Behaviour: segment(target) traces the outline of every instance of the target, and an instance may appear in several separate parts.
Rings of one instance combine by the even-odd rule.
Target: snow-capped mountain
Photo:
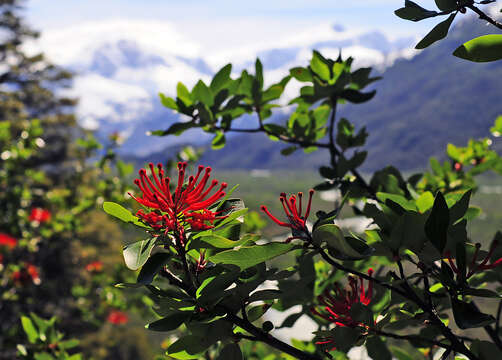
[[[267,39],[267,43],[249,44],[229,48],[224,51],[212,51],[184,35],[182,31],[171,24],[163,22],[117,20],[76,25],[68,28],[45,31],[38,45],[46,54],[49,59],[76,72],[72,94],[81,99],[77,110],[81,124],[90,129],[96,129],[98,134],[104,136],[114,131],[119,131],[128,139],[124,147],[125,151],[138,152],[150,152],[166,145],[166,139],[148,139],[148,151],[140,146],[147,141],[145,133],[150,130],[168,127],[175,115],[160,106],[157,94],[163,92],[172,95],[179,80],[191,87],[199,79],[207,79],[222,66],[230,62],[234,65],[234,73],[251,67],[256,57],[260,57],[266,70],[265,78],[268,83],[277,81],[287,74],[290,67],[308,63],[312,49],[317,49],[327,56],[336,58],[341,48],[343,56],[355,56],[355,66],[374,66],[379,69],[387,68],[396,58],[414,56],[411,48],[414,38],[391,39],[382,32],[361,30],[351,31],[339,25],[324,24],[298,32],[288,38],[280,39]],[[293,83],[289,88],[293,95],[296,88]],[[188,141],[182,137],[178,141]],[[198,141],[206,140],[199,136]]]

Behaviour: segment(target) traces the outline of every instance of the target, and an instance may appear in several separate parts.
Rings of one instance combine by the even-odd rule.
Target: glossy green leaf
[[[457,1],[455,0],[435,0],[435,2],[438,8],[442,11],[455,10],[457,6]]]
[[[502,59],[502,35],[498,34],[494,34],[490,35],[484,35],[471,40],[458,47],[453,53],[453,55],[463,59],[475,62],[489,62]]]
[[[265,304],[255,306],[250,308],[247,312],[247,317],[250,322],[252,322],[256,321],[262,317],[268,310],[271,306],[271,305],[265,303]]]
[[[374,250],[374,249],[361,240],[353,237],[345,237],[339,227],[333,224],[325,224],[316,228],[312,235],[314,243],[320,244],[325,242],[331,254],[337,258],[345,260],[358,260],[370,256]]]
[[[168,261],[170,257],[170,254],[165,252],[159,252],[152,255],[146,262],[141,269],[140,273],[138,275],[137,282],[143,284],[150,284],[158,273]]]
[[[423,49],[429,46],[435,42],[442,39],[446,37],[449,29],[454,19],[456,14],[453,13],[445,20],[436,25],[415,47],[417,49]]]
[[[239,345],[235,343],[230,343],[232,344],[227,344],[221,351],[216,360],[242,360],[243,356],[241,351]]]
[[[225,133],[222,131],[218,131],[212,141],[211,144],[212,149],[215,150],[221,149],[225,146],[226,142],[226,140]]]
[[[211,107],[214,103],[214,98],[211,90],[206,85],[202,80],[199,80],[194,87],[192,91],[192,96],[197,100],[203,103],[209,107]]]
[[[238,265],[242,271],[243,270],[279,256],[291,250],[294,246],[293,244],[289,244],[273,242],[263,245],[258,245],[247,247],[242,247],[238,249],[224,251],[210,257],[209,260],[215,263],[219,264]]]
[[[259,235],[249,234],[244,235],[242,239],[236,241],[228,239],[218,235],[212,234],[213,235],[202,236],[198,239],[216,248],[223,249],[228,249],[246,245],[259,239],[260,237]]]
[[[188,106],[192,105],[192,99],[191,95],[189,91],[183,83],[179,82],[178,83],[176,88],[177,92],[177,97],[186,105],[184,106]]]
[[[282,291],[278,290],[268,289],[266,290],[261,290],[257,291],[250,295],[248,302],[251,303],[257,301],[271,300],[280,298]]]
[[[375,96],[376,92],[376,90],[370,91],[372,92],[363,93],[359,91],[351,89],[346,89],[340,93],[340,97],[347,100],[348,101],[353,103],[358,104],[366,102],[370,100]]]
[[[38,332],[33,323],[31,319],[25,316],[21,316],[21,323],[24,330],[28,338],[29,342],[35,344],[39,336]]]
[[[497,117],[494,123],[493,127],[490,128],[490,131],[494,137],[500,137],[502,134],[502,115],[501,115]]]
[[[168,108],[172,109],[176,111],[178,110],[178,106],[173,98],[169,97],[168,97],[162,93],[159,93],[159,95],[162,105]]]
[[[465,302],[452,297],[452,309],[457,326],[461,329],[465,329],[481,327],[492,323],[496,320],[490,315],[482,313],[471,303]]]
[[[331,75],[330,74],[330,69],[328,65],[324,60],[322,56],[319,52],[315,51],[314,50],[313,55],[313,56],[310,63],[310,66],[313,72],[317,74],[321,79],[326,81],[330,79]]]
[[[155,245],[155,239],[151,238],[133,243],[125,246],[123,249],[123,254],[126,265],[129,269],[133,270],[137,270],[145,264],[149,257],[151,252]]]
[[[112,202],[103,202],[103,208],[106,213],[119,219],[124,222],[133,224],[140,227],[145,228],[149,227],[139,221],[139,219],[135,216],[128,210],[116,203]]]
[[[177,312],[169,315],[164,318],[153,322],[144,327],[152,331],[162,332],[166,332],[175,330],[183,323],[191,317],[191,312]]]
[[[444,197],[440,191],[436,195],[433,207],[425,225],[424,229],[427,236],[432,243],[438,250],[441,254],[442,253],[446,244],[447,238],[447,232],[449,224],[449,210]]]
[[[406,20],[419,21],[427,18],[436,16],[439,12],[428,10],[420,6],[412,1],[405,0],[405,7],[399,9],[394,12],[397,16]]]
[[[380,337],[376,336],[370,336],[366,341],[366,346],[369,356],[374,360],[392,360],[392,355],[389,350],[384,341],[382,341]]]
[[[194,127],[194,123],[191,121],[187,122],[178,122],[173,124],[166,130],[159,130],[153,131],[152,130],[151,135],[158,136],[164,136],[173,135],[177,136],[181,135],[184,131],[188,130],[193,127]]]
[[[291,69],[290,70],[290,74],[297,80],[303,82],[310,82],[312,81],[312,77],[310,72],[308,69],[301,67],[296,67]]]
[[[222,89],[231,81],[230,76],[232,68],[232,64],[227,64],[216,73],[213,78],[210,84],[210,88],[214,94],[216,94]]]

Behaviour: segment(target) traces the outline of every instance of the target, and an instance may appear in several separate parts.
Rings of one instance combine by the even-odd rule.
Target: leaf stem
[[[480,19],[485,20],[489,23],[496,27],[500,29],[502,29],[502,23],[499,22],[495,20],[489,16],[481,10],[475,6],[473,5],[467,5],[466,7],[468,8],[477,14],[478,14]]]

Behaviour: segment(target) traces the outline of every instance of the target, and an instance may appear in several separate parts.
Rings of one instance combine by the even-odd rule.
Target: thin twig
[[[480,19],[485,20],[489,23],[496,27],[500,29],[502,29],[502,23],[499,22],[495,20],[489,16],[481,10],[475,6],[473,5],[467,5],[466,7],[468,8],[477,14],[478,14]]]

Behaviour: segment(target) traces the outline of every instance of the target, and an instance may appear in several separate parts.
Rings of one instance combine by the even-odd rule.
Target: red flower
[[[488,262],[492,256],[495,249],[499,244],[498,240],[494,240],[491,245],[488,253],[482,261],[478,264],[476,263],[481,245],[480,243],[476,243],[476,249],[472,259],[468,266],[469,270],[466,276],[466,280],[470,277],[475,273],[483,270],[492,269],[496,267],[502,263],[502,257],[493,262],[488,265]],[[457,274],[461,273],[460,272],[452,258],[450,252],[446,250],[445,254],[452,270]]]
[[[267,214],[270,219],[280,226],[291,228],[294,236],[285,240],[288,242],[296,238],[303,239],[303,235],[309,233],[306,225],[306,221],[310,213],[312,198],[314,191],[312,188],[309,192],[309,199],[305,213],[302,217],[302,202],[303,192],[298,192],[298,205],[297,202],[297,198],[293,193],[288,200],[285,193],[281,193],[280,200],[283,206],[285,214],[288,217],[289,223],[278,220],[275,216],[271,214],[265,205],[261,205],[261,210]]]
[[[95,261],[86,265],[85,269],[89,272],[101,272],[103,269],[103,263],[100,261]]]
[[[6,246],[10,249],[14,248],[17,244],[17,240],[14,238],[4,233],[0,233],[0,245]]]
[[[24,263],[23,268],[17,271],[13,272],[12,276],[12,280],[20,285],[26,285],[31,282],[36,285],[39,285],[41,282],[38,269],[36,266],[30,263]]]
[[[36,207],[32,209],[29,217],[29,221],[36,221],[40,223],[42,223],[50,221],[51,217],[51,212],[46,209]]]
[[[146,213],[140,209],[136,215],[142,220],[156,230],[184,232],[183,224],[189,224],[192,230],[204,230],[212,228],[212,224],[217,217],[217,213],[206,209],[224,196],[227,183],[221,183],[220,188],[210,196],[210,192],[218,185],[218,180],[212,180],[211,185],[206,189],[211,171],[210,167],[199,166],[197,175],[188,177],[188,183],[185,183],[187,162],[178,162],[178,180],[176,188],[172,194],[169,187],[171,179],[165,175],[162,164],[157,164],[157,170],[151,162],[149,166],[152,176],[147,176],[145,168],[139,171],[140,178],[134,181],[143,194],[138,198],[129,193],[137,202],[153,211]],[[199,179],[204,170],[204,175]]]
[[[370,280],[366,292],[363,285],[363,278],[359,277],[359,286],[357,279],[353,277],[349,277],[349,290],[342,289],[336,284],[332,295],[329,290],[325,290],[324,294],[318,297],[318,301],[325,307],[320,311],[314,308],[310,308],[312,313],[328,321],[333,323],[337,326],[348,327],[363,327],[367,328],[370,324],[364,324],[353,319],[350,312],[352,306],[357,303],[361,303],[366,306],[370,304],[373,290],[373,284]],[[334,343],[332,338],[326,338],[315,343],[319,345],[324,345]],[[368,273],[370,277],[373,273],[373,269],[369,268]],[[332,348],[329,351],[336,349]]]
[[[107,321],[112,324],[117,325],[125,324],[127,323],[129,319],[127,314],[123,312],[116,310],[112,310],[109,314],[107,318]]]

